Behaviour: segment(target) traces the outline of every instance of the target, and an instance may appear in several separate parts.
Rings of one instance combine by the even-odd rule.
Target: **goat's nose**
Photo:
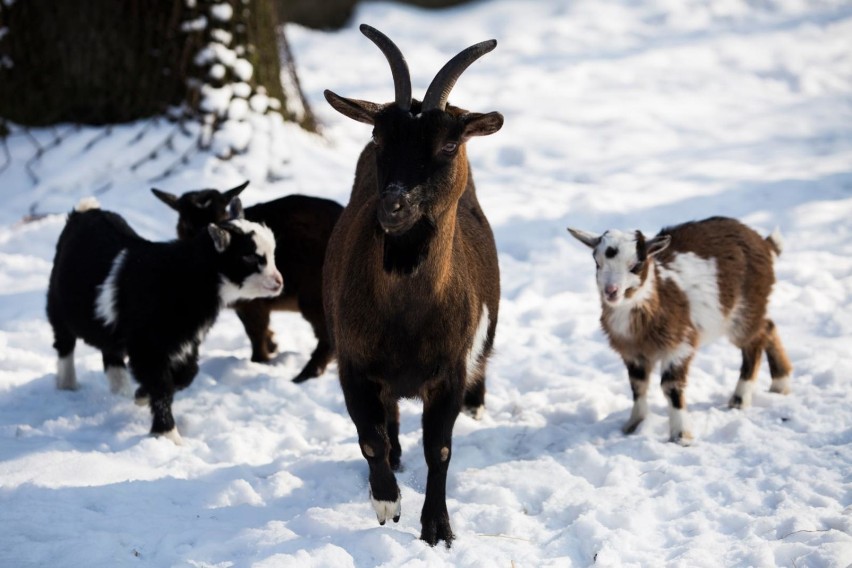
[[[607,284],[604,289],[605,294],[609,297],[612,297],[616,295],[619,289],[617,285],[613,284]]]
[[[400,191],[388,191],[383,194],[381,199],[382,207],[385,213],[390,216],[395,216],[400,214],[407,207],[408,203],[405,193]]]

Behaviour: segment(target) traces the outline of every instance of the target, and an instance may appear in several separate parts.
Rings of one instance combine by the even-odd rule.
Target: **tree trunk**
[[[281,63],[276,35],[278,20],[273,0],[0,0],[0,117],[24,125],[40,126],[62,122],[101,124],[129,121],[160,114],[202,117],[206,123],[216,125],[238,109],[250,107],[257,112],[280,110],[288,120],[304,120],[290,112],[280,78]],[[229,104],[239,98],[243,104]]]

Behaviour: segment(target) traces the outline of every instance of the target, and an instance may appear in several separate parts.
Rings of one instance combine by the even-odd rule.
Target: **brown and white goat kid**
[[[715,217],[663,229],[657,236],[647,240],[641,232],[627,233],[611,230],[599,235],[569,228],[571,234],[592,249],[597,269],[597,281],[602,307],[601,323],[612,347],[620,354],[626,365],[634,399],[631,416],[621,430],[632,434],[647,415],[647,390],[650,371],[661,362],[662,389],[669,402],[671,440],[687,446],[693,438],[687,423],[685,391],[689,366],[698,346],[724,335],[742,351],[742,363],[738,385],[728,404],[733,408],[749,407],[762,354],[766,351],[772,379],[771,392],[787,394],[792,369],[773,322],[766,317],[766,308],[774,281],[773,257],[781,252],[782,242],[777,232],[764,239],[751,229],[734,219]]]
[[[368,463],[372,503],[380,523],[400,517],[400,492],[393,472],[400,464],[398,399],[417,396],[423,400],[423,443],[428,472],[421,522],[421,539],[434,546],[441,539],[449,546],[453,538],[446,503],[446,479],[452,451],[452,428],[463,406],[475,414],[484,406],[486,362],[492,348],[498,316],[499,271],[493,234],[477,199],[464,144],[472,137],[492,134],[500,129],[504,118],[498,113],[472,113],[447,105],[447,96],[460,75],[471,63],[495,47],[496,41],[482,42],[459,53],[439,71],[428,88],[422,103],[412,99],[409,70],[398,48],[383,34],[364,24],[360,30],[384,52],[394,76],[396,100],[388,105],[344,98],[326,90],[325,95],[330,104],[345,116],[373,126],[373,136],[359,158],[350,200],[333,231],[326,255],[323,296],[347,409],[357,429],[361,451]]]

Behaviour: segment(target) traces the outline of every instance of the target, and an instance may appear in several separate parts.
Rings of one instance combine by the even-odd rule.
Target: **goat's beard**
[[[424,214],[407,232],[397,235],[383,234],[383,267],[385,272],[407,276],[414,274],[428,256],[431,244],[436,232],[436,227],[433,221]]]

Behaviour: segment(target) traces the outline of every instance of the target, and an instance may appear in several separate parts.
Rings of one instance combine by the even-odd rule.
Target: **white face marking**
[[[475,377],[475,373],[484,349],[487,338],[488,329],[490,324],[488,307],[483,303],[479,322],[476,329],[471,347],[467,357],[467,381],[471,380]]]
[[[247,233],[252,232],[257,254],[265,258],[266,262],[262,272],[250,276],[239,286],[223,277],[221,282],[219,295],[223,305],[228,305],[238,300],[250,299],[264,297],[273,297],[279,295],[283,287],[283,279],[275,264],[275,240],[274,235],[270,229],[264,225],[242,219],[231,221],[231,223]]]
[[[95,306],[95,314],[97,318],[104,322],[105,326],[114,326],[117,322],[118,317],[117,306],[118,293],[117,280],[127,254],[127,249],[122,249],[113,261],[111,268],[105,280],[98,288],[99,291],[96,297]]]
[[[130,390],[130,383],[127,371],[124,367],[115,366],[111,366],[106,368],[106,373],[110,386],[110,392],[113,394],[129,394]]]
[[[675,283],[684,293],[689,301],[690,317],[699,334],[700,344],[707,343],[728,333],[732,319],[724,317],[720,306],[716,263],[715,259],[704,259],[690,252],[676,254],[672,260],[664,266],[660,266],[660,276]],[[734,315],[737,310],[732,310],[730,316]]]
[[[394,501],[388,501],[376,500],[371,495],[370,499],[379,523],[383,525],[390,519],[398,519],[401,514],[401,497],[399,497]]]
[[[73,351],[70,354],[64,357],[58,358],[57,363],[56,385],[58,389],[65,390],[76,390],[78,386],[77,383],[74,362],[74,356]]]
[[[92,196],[81,198],[75,208],[75,211],[80,212],[84,212],[89,210],[98,209],[100,208],[100,204],[96,198]]]
[[[652,293],[652,286],[642,282],[641,276],[631,272],[638,262],[635,233],[628,233],[615,230],[608,230],[602,235],[599,243],[595,248],[593,254],[598,266],[596,277],[598,287],[602,302],[612,307],[622,305],[633,306],[644,301]],[[630,298],[625,298],[625,292],[629,289],[635,289]],[[649,275],[654,273],[649,270]]]

